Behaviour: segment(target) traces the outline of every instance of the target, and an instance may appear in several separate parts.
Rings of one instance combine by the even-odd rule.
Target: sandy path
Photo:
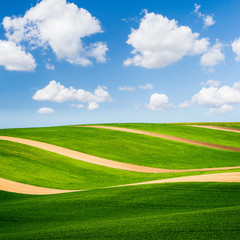
[[[183,177],[166,179],[152,181],[128,184],[102,188],[105,189],[120,187],[133,186],[151,184],[171,183],[182,182],[236,182],[240,183],[240,172],[234,172],[232,173],[225,173],[211,174],[192,176]],[[24,184],[1,178],[0,179],[0,190],[10,192],[23,194],[40,195],[46,195],[64,193],[82,191],[91,191],[89,190],[64,190],[52,189],[40,187],[32,186],[33,185]]]
[[[240,152],[240,148],[227,146],[210,143],[203,142],[195,140],[191,140],[189,139],[162,134],[150,132],[139,130],[123,128],[106,126],[99,126],[91,125],[89,126],[80,126],[82,127],[86,127],[97,128],[114,130],[126,132],[134,133],[151,136],[157,137],[170,140],[186,143],[200,146],[217,149],[231,151]]]
[[[219,130],[227,131],[231,132],[240,133],[240,129],[235,128],[223,127],[218,126],[202,125],[186,125],[189,126],[196,127],[205,128]]]
[[[165,169],[149,167],[142,166],[114,161],[94,156],[65,148],[50,144],[37,141],[19,138],[14,137],[0,136],[0,140],[5,140],[19,143],[35,147],[52,152],[65,156],[78,160],[103,166],[118,169],[137,172],[152,173],[160,173],[183,172],[189,172],[202,171],[223,170],[227,170],[240,168],[240,166],[232,167],[225,167],[211,168],[191,169],[179,170]]]
[[[71,192],[75,192],[77,190],[62,190],[46,188],[42,187],[38,187],[26,184],[16,182],[0,178],[0,190],[10,192],[25,194],[42,195],[54,194]]]

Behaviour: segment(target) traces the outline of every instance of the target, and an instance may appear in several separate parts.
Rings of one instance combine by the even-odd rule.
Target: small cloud
[[[94,110],[98,108],[99,108],[99,104],[95,102],[91,102],[89,103],[87,108],[89,109],[87,110]]]
[[[57,84],[57,82],[53,80],[54,81],[50,81],[48,85],[43,88],[38,90],[33,96],[33,100],[42,101],[58,102],[59,103],[70,101],[76,101],[82,103],[88,103],[89,105],[88,109],[94,109],[99,107],[98,103],[107,102],[111,102],[112,100],[111,96],[110,95],[105,86],[99,86],[95,89],[93,93],[85,90],[83,89],[76,89],[71,86],[70,87],[66,87],[59,82]],[[81,104],[79,105],[74,105],[75,107],[80,106],[81,106]]]
[[[122,86],[118,87],[118,90],[123,91],[135,91],[135,87],[125,86],[120,87]]]
[[[239,82],[235,82],[232,87],[230,86],[225,86],[219,87],[219,82],[211,81],[210,80],[210,85],[207,80],[207,85],[209,85],[204,87],[188,101],[186,101],[179,105],[179,107],[189,107],[196,103],[197,104],[201,106],[204,106],[209,108],[209,114],[225,114],[232,110],[233,109],[233,105],[240,104],[240,80]],[[216,86],[212,86],[212,84],[214,85]]]
[[[8,41],[0,40],[0,66],[4,66],[5,69],[9,71],[26,71],[30,72],[34,71],[37,65],[33,56],[29,53],[24,50],[24,48],[11,41]]]
[[[206,15],[200,12],[199,10],[201,7],[202,6],[195,3],[194,6],[194,13],[200,18],[202,18],[204,25],[204,27],[208,27],[213,25],[217,22],[213,19],[213,14],[209,15]]]
[[[235,40],[234,41],[232,44],[232,50],[236,55],[235,61],[236,59],[236,61],[240,61],[240,38],[239,38]]]
[[[155,93],[151,95],[150,99],[150,103],[148,105],[147,103],[147,108],[151,109],[152,110],[163,110],[169,108],[173,108],[174,106],[173,104],[169,102],[169,98],[166,96],[168,95]]]
[[[220,81],[219,81],[212,79],[210,80],[209,80],[206,82],[201,82],[201,85],[206,86],[212,87],[216,87],[220,86],[221,82],[220,84]]]
[[[233,106],[231,105],[224,104],[226,105],[223,105],[219,107],[213,108],[209,108],[209,114],[214,115],[224,115],[229,112],[233,109]]]
[[[192,106],[191,102],[186,100],[187,101],[182,102],[184,103],[179,104],[179,107],[182,108],[188,108]]]
[[[202,66],[211,68],[219,64],[225,60],[225,55],[222,53],[224,46],[223,44],[217,41],[215,45],[214,45],[205,53],[201,56],[200,63]]]
[[[143,89],[150,90],[154,88],[152,84],[147,83],[146,85],[142,85],[138,86],[138,88]]]
[[[201,12],[199,12],[199,10],[201,7],[200,3],[199,5],[195,3],[194,6],[194,13],[195,13],[201,16]]]
[[[211,15],[206,15],[208,16],[204,16],[203,21],[204,19],[204,26],[207,27],[214,25],[216,22],[213,18],[213,16]]]
[[[84,105],[82,104],[71,104],[70,107],[74,107],[79,109],[84,108]]]
[[[46,69],[51,70],[55,70],[55,66],[52,64],[48,62],[46,62],[45,65]]]
[[[45,108],[41,108],[37,110],[37,113],[40,114],[50,114],[56,112],[51,108],[43,107]]]

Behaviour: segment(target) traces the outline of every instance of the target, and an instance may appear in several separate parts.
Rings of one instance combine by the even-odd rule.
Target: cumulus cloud
[[[221,43],[217,42],[216,44],[211,47],[208,51],[201,56],[200,63],[203,66],[207,67],[211,67],[215,66],[219,64],[225,60],[225,55],[222,53],[224,45]]]
[[[169,108],[173,108],[174,106],[173,104],[169,102],[169,98],[166,96],[168,95],[155,93],[151,95],[150,99],[150,103],[148,104],[147,105],[148,108],[152,110],[163,110]]]
[[[9,41],[4,41],[0,40],[0,64],[2,67],[3,65],[6,70],[13,71],[32,71],[36,68],[36,64],[35,60],[31,54],[26,52],[21,46],[16,45],[16,43]]]
[[[104,102],[108,102],[112,101],[112,99],[107,91],[106,87],[99,86],[95,89],[94,93],[89,92],[82,89],[76,89],[72,87],[66,87],[58,82],[54,81],[50,81],[48,85],[42,89],[39,90],[34,94],[33,99],[39,101],[48,101],[62,103],[60,102],[72,101],[76,101],[84,103],[88,103],[88,109],[95,109],[98,107],[98,103]]]
[[[208,38],[203,38],[199,39],[199,33],[193,33],[191,29],[187,26],[179,26],[177,21],[173,19],[171,20],[159,14],[151,13],[146,12],[143,18],[142,18],[138,29],[132,29],[131,33],[128,37],[127,43],[134,48],[132,52],[134,56],[124,61],[124,65],[127,66],[131,65],[144,67],[149,69],[152,68],[160,68],[165,67],[170,64],[180,60],[187,55],[193,55],[200,54],[206,51],[209,44]]]
[[[37,113],[40,114],[50,114],[56,112],[51,108],[43,107],[45,108],[41,108],[37,110]]]
[[[216,87],[220,86],[221,82],[220,84],[220,81],[212,79],[210,80],[209,80],[205,82],[201,82],[201,85],[205,86]]]
[[[179,107],[189,107],[196,103],[197,104],[201,106],[204,106],[209,108],[209,112],[213,114],[215,113],[218,114],[224,114],[232,110],[233,106],[233,105],[238,104],[240,103],[240,82],[235,82],[232,87],[228,86],[216,87],[212,86],[208,87],[204,87],[188,101],[186,101],[179,105]]]
[[[135,87],[125,86],[120,86],[119,85],[118,90],[123,91],[135,91]]]
[[[213,17],[213,15],[206,15],[202,13],[199,11],[201,7],[202,6],[195,3],[194,6],[194,12],[197,16],[203,20],[204,26],[204,27],[208,27],[214,25],[216,22]]]
[[[240,61],[240,38],[239,38],[235,40],[234,41],[232,44],[232,51],[237,55],[235,59],[236,61]]]
[[[147,83],[146,85],[139,85],[138,88],[143,89],[150,90],[154,88],[152,84]]]
[[[49,46],[56,55],[59,60],[64,59],[73,64],[86,66],[92,64],[92,58],[99,62],[106,62],[106,52],[108,49],[106,44],[102,42],[96,42],[89,45],[83,42],[84,38],[94,34],[103,32],[99,20],[91,15],[86,9],[80,8],[75,4],[66,2],[66,0],[43,0],[27,11],[23,17],[5,17],[3,21],[3,25],[6,32],[6,37],[11,41],[18,43],[28,43],[32,48],[39,47],[48,48]]]

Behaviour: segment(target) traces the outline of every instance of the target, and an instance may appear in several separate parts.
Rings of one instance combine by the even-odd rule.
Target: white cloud
[[[135,87],[125,86],[121,86],[117,88],[119,89],[117,90],[124,91],[135,91]]]
[[[45,66],[48,70],[55,70],[55,66],[53,64],[47,62],[46,61]]]
[[[200,3],[199,5],[195,3],[194,6],[194,13],[195,13],[200,16],[201,16],[201,12],[199,12],[199,10],[201,7]]]
[[[201,65],[205,66],[206,67],[211,67],[215,66],[219,64],[225,60],[225,56],[222,52],[224,45],[221,43],[218,42],[210,48],[207,52],[202,55],[200,61]]]
[[[201,106],[204,106],[209,108],[209,112],[213,114],[216,113],[220,114],[219,113],[223,114],[228,112],[233,109],[233,105],[238,104],[240,103],[240,82],[235,82],[232,87],[228,86],[216,87],[211,86],[209,87],[204,87],[196,94],[192,97],[190,101],[186,101],[179,105],[179,107],[189,107],[196,103]]]
[[[41,108],[37,110],[37,113],[40,114],[50,114],[55,112],[52,108],[48,108],[44,107],[45,108]]]
[[[128,37],[127,43],[135,49],[131,52],[134,56],[124,61],[124,65],[127,66],[132,65],[137,66],[141,66],[147,68],[160,68],[165,67],[170,64],[180,60],[187,55],[193,55],[202,53],[206,51],[209,44],[209,40],[205,38],[199,39],[199,33],[193,33],[191,29],[187,26],[178,26],[178,22],[175,20],[170,20],[166,17],[159,14],[151,13],[146,12],[143,18],[142,18],[138,29],[132,29],[131,33]]]
[[[240,38],[239,38],[235,40],[234,41],[232,44],[232,51],[237,55],[235,59],[236,61],[240,61]]]
[[[216,108],[209,108],[209,113],[213,115],[224,115],[229,112],[233,109],[233,106],[231,105],[227,105],[227,104],[225,105],[221,105],[220,107]]]
[[[182,103],[178,105],[180,106],[178,107],[183,108],[187,108],[192,106],[192,103],[189,101],[187,100]]]
[[[64,59],[71,63],[86,66],[92,64],[91,58],[95,58],[99,62],[106,62],[106,52],[108,49],[105,43],[101,42],[97,42],[87,45],[83,42],[83,38],[87,37],[94,34],[103,32],[99,20],[91,15],[86,9],[80,8],[73,3],[69,3],[64,0],[43,0],[27,11],[23,17],[5,17],[3,21],[3,25],[6,32],[6,37],[11,41],[18,43],[28,43],[33,47],[42,47],[46,48],[49,46],[56,55],[58,59]]]
[[[213,18],[213,16],[211,15],[207,15],[206,17],[205,15],[203,19],[204,23],[205,28],[206,27],[214,25],[216,22]]]
[[[87,110],[94,110],[98,108],[99,108],[99,104],[95,102],[91,102],[89,103],[87,108],[89,109]]]
[[[75,107],[79,109],[84,108],[84,105],[82,104],[71,104],[70,107]]]
[[[142,89],[150,90],[154,88],[152,84],[147,83],[146,85],[140,85],[138,86],[141,90]]]
[[[42,89],[38,90],[34,95],[33,98],[34,100],[43,101],[59,102],[73,101],[86,102],[89,104],[88,109],[94,109],[98,103],[104,102],[108,102],[112,101],[112,99],[109,94],[106,90],[108,88],[99,86],[95,89],[94,93],[89,92],[82,89],[76,89],[72,87],[68,87],[68,88],[55,81],[50,81],[48,85]]]
[[[221,82],[220,84],[220,81],[212,79],[210,80],[209,80],[205,82],[201,82],[201,85],[205,86],[216,87],[220,86]]]
[[[13,71],[34,71],[36,67],[36,63],[35,60],[31,54],[26,52],[25,51],[21,46],[16,45],[16,43],[9,41],[4,41],[0,40],[0,64],[2,67],[3,65],[6,70]]]
[[[199,10],[201,7],[202,6],[195,3],[194,6],[194,13],[200,18],[202,18],[204,25],[204,27],[208,27],[213,25],[217,22],[213,19],[213,15],[206,15],[200,12]]]
[[[172,103],[169,103],[169,99],[165,94],[161,94],[155,93],[151,95],[150,99],[150,103],[148,104],[147,105],[148,108],[152,110],[163,110],[165,109],[174,107]]]

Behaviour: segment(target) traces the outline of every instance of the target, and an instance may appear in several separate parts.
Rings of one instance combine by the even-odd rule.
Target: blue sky
[[[240,21],[240,2],[236,0],[226,1],[153,1],[111,1],[77,0],[67,1],[63,0],[23,1],[10,0],[1,4],[0,13],[1,20],[0,35],[0,128],[38,126],[62,125],[84,123],[121,122],[180,122],[203,121],[239,121],[240,111],[240,32],[238,25]],[[100,86],[99,91],[93,92]]]

